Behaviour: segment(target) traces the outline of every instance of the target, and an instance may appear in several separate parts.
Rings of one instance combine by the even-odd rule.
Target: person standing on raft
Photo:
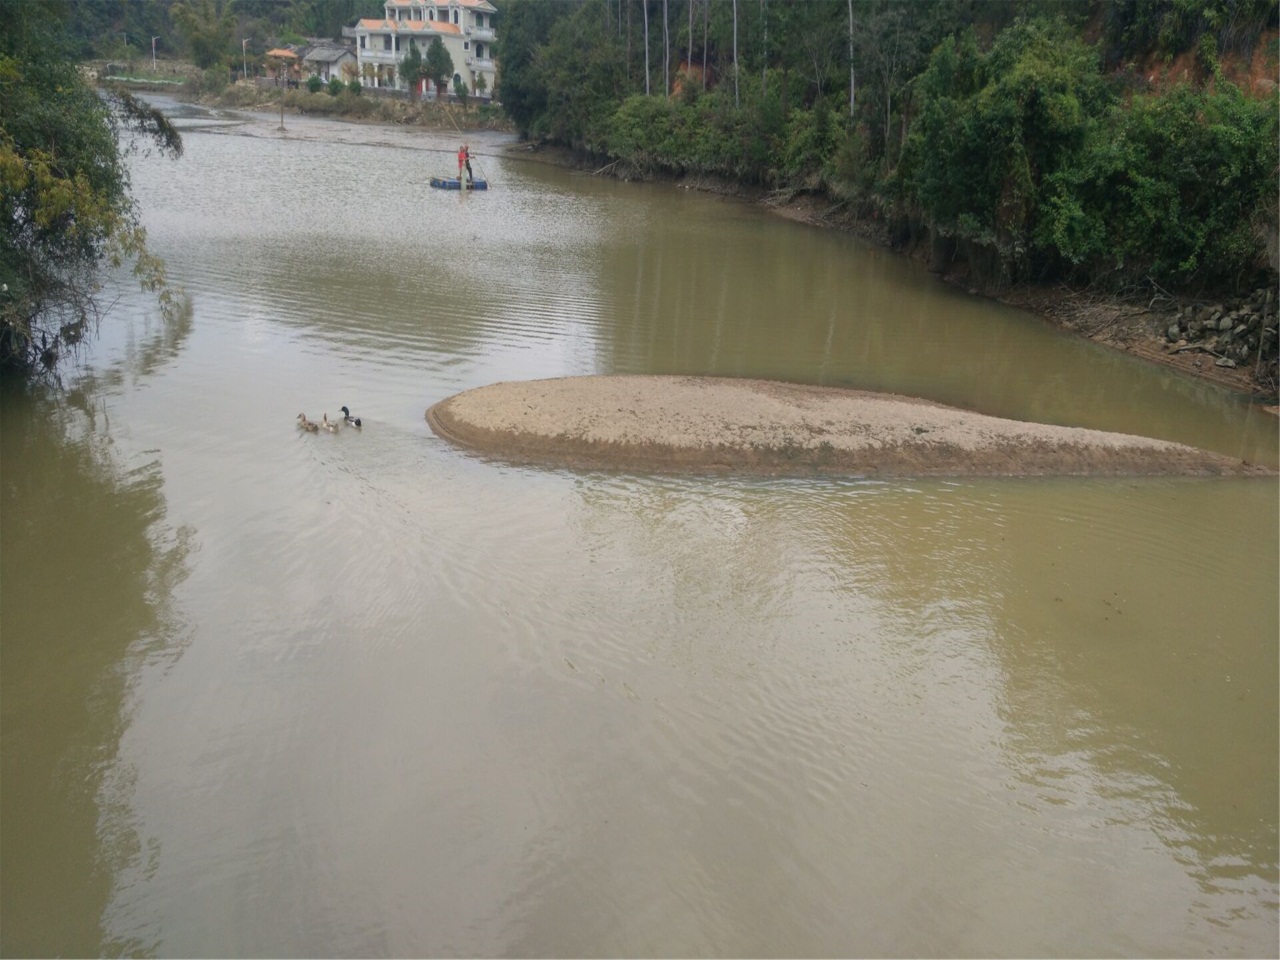
[[[458,152],[458,178],[460,185],[463,183],[463,170],[465,165],[468,181],[474,181],[471,166],[468,146],[463,143]]]

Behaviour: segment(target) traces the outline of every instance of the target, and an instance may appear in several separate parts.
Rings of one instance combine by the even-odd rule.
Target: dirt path
[[[585,468],[630,469],[659,472],[725,472],[772,475],[923,476],[1154,475],[1270,475],[1268,469],[1184,445],[1132,435],[1006,420],[908,397],[759,380],[660,376],[602,376],[499,383],[466,391],[435,404],[425,413],[432,430],[452,443],[506,460]]]

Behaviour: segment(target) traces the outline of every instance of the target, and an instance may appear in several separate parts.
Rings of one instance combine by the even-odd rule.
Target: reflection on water
[[[1277,934],[1277,498],[1274,480],[820,482],[586,474],[492,464],[442,444],[421,419],[430,402],[492,380],[602,372],[749,375],[893,390],[1014,416],[1160,435],[1276,463],[1276,429],[1232,395],[1062,337],[1031,317],[965,296],[885,253],[712,197],[596,179],[499,156],[499,137],[472,137],[494,191],[447,195],[422,184],[457,146],[438,134],[292,119],[282,140],[269,119],[200,128],[179,164],[139,157],[133,177],[151,239],[192,301],[181,325],[160,326],[154,306],[127,289],[65,407],[17,396],[0,406],[3,474],[4,952],[272,955],[1247,955],[1273,952]],[[303,436],[295,414],[332,415],[345,403],[364,418],[364,430]],[[42,491],[36,515],[9,506]]]
[[[170,604],[172,588],[184,575],[189,535],[167,530],[159,464],[144,457],[121,462],[112,454],[105,410],[98,399],[77,390],[59,399],[21,396],[8,391],[0,403],[5,468],[0,483],[0,604],[4,670],[0,673],[2,740],[0,844],[6,869],[0,875],[0,910],[4,917],[4,955],[95,955],[103,948],[98,919],[109,898],[113,867],[149,855],[141,849],[130,809],[130,772],[117,758],[117,743],[131,707],[131,676],[148,664],[166,661],[181,638],[181,622]]]

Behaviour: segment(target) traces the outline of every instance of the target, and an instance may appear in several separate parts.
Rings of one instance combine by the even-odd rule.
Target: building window
[[[469,41],[464,41],[463,43],[463,47],[464,51],[466,51],[470,49]]]
[[[366,46],[366,42],[367,36],[361,35],[359,39],[360,43],[360,48],[365,50]]]
[[[455,24],[459,24],[459,10],[455,8],[452,12],[452,22]]]
[[[389,35],[383,35],[383,47],[384,51],[390,51],[393,49],[392,42],[392,37]]]

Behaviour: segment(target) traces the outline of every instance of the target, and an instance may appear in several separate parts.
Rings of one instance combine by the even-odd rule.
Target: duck
[[[299,427],[308,432],[317,432],[319,428],[318,424],[307,419],[304,413],[299,413],[297,419]]]
[[[352,416],[347,406],[341,406],[341,410],[344,416],[343,421],[347,424],[358,428],[362,426],[361,418]]]
[[[328,421],[327,412],[323,414],[320,426],[330,433],[337,433],[340,424],[336,421]]]

